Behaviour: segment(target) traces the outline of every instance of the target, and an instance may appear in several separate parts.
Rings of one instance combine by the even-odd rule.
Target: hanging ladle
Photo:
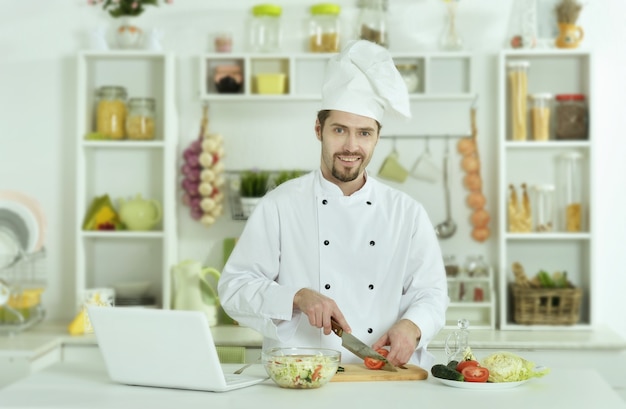
[[[439,238],[444,239],[453,236],[456,231],[457,227],[456,223],[452,220],[451,215],[450,191],[448,179],[449,155],[449,144],[447,140],[446,142],[443,165],[443,179],[445,195],[446,215],[446,220],[435,226],[436,233]]]

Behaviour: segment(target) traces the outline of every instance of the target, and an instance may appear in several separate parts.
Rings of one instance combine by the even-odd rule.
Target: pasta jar
[[[528,69],[530,65],[528,61],[519,60],[517,61],[512,61],[507,64],[509,89],[510,111],[511,135],[509,140],[518,141],[523,141],[527,139],[527,119],[528,77]]]
[[[127,110],[126,103],[127,93],[125,88],[120,86],[103,86],[98,89],[97,94],[96,125],[96,131],[105,137],[111,139],[125,139],[125,134],[126,118]]]
[[[339,52],[340,35],[339,18],[340,6],[336,4],[326,3],[322,3],[311,6],[310,11],[311,16],[309,22],[309,41],[308,48],[310,52]]]
[[[556,139],[572,139],[583,140],[588,138],[588,111],[584,94],[560,94],[555,96],[556,102],[556,106],[555,119],[556,123],[555,128],[555,135]]]
[[[149,140],[154,139],[154,130],[155,126],[154,122],[155,112],[155,98],[130,98],[128,105],[128,113],[126,123],[126,134],[128,139],[139,140]]]
[[[562,226],[564,231],[569,232],[582,232],[583,209],[582,174],[582,153],[574,151],[563,153],[558,157],[559,191],[559,212]]]
[[[275,52],[280,50],[281,44],[281,38],[282,34],[281,21],[282,8],[280,6],[271,4],[260,4],[252,7],[252,18],[250,22],[249,33],[249,42],[251,51],[260,52]]]
[[[541,93],[537,94],[533,94],[529,96],[531,104],[530,113],[530,118],[532,129],[533,139],[539,141],[545,141],[549,139],[550,133],[550,127],[551,111],[553,95],[548,93]]]
[[[534,223],[536,232],[549,232],[553,231],[555,227],[554,220],[554,210],[553,205],[555,186],[551,184],[534,185],[535,197],[535,209],[533,213],[535,218]]]

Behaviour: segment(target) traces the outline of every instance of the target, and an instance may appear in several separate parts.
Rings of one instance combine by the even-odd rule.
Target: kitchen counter
[[[461,401],[464,409],[492,407],[505,407],[513,409],[543,408],[552,407],[556,402],[563,407],[601,407],[605,409],[626,409],[626,404],[594,370],[586,369],[565,370],[556,368],[544,378],[534,379],[516,388],[488,391],[458,389],[443,385],[431,376],[423,381],[378,382],[374,391],[371,382],[332,382],[319,389],[309,390],[291,390],[279,388],[270,380],[254,386],[223,393],[203,392],[121,385],[111,382],[102,364],[70,363],[59,363],[0,390],[0,404],[3,409],[28,407],[33,408],[111,408],[120,409],[142,407],[154,409],[179,407],[190,408],[212,408],[249,409],[252,405],[257,409],[292,409],[294,405],[300,409],[327,407],[334,407],[340,402],[349,402],[351,406],[365,409],[386,407],[395,408],[406,407],[408,401],[418,406],[426,402],[442,407],[457,407]],[[254,365],[248,369],[249,373],[265,373],[261,365]],[[234,370],[238,365],[224,365],[227,371]]]

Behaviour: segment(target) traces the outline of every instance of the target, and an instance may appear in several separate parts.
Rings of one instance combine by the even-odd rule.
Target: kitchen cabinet
[[[319,100],[326,62],[334,54],[322,53],[277,54],[237,54],[211,53],[200,56],[200,98],[212,102],[244,99],[257,100]],[[396,65],[413,66],[417,77],[416,91],[411,93],[411,99],[435,99],[439,100],[454,99],[473,99],[472,78],[472,58],[470,53],[391,53]],[[217,67],[236,67],[241,74],[242,84],[240,89],[232,93],[219,93],[216,84],[216,71]],[[259,93],[257,75],[269,73],[283,74],[285,78],[284,92],[277,94]]]
[[[470,276],[464,268],[461,268],[458,277],[447,277],[450,302],[446,315],[446,327],[457,329],[459,319],[467,319],[470,323],[470,329],[495,329],[496,323],[496,294],[493,282],[494,272],[490,267],[486,276]]]
[[[75,269],[75,293],[77,306],[81,305],[86,289],[112,287],[122,283],[149,283],[149,293],[154,296],[156,305],[166,308],[170,307],[170,268],[176,261],[176,152],[177,128],[174,101],[174,59],[171,54],[147,51],[113,51],[109,52],[80,52],[77,57],[76,156]],[[117,85],[126,88],[129,98],[138,97],[155,98],[154,140],[88,140],[85,136],[95,130],[96,104],[96,92],[101,86]],[[83,220],[93,199],[108,193],[114,207],[119,211],[119,198],[130,199],[140,193],[144,199],[156,199],[162,206],[162,220],[150,231],[109,230],[105,231],[83,230]]]
[[[594,154],[593,147],[595,138],[592,125],[587,128],[588,138],[573,140],[555,138],[555,120],[552,114],[547,140],[535,140],[531,131],[533,123],[526,110],[520,118],[528,127],[527,140],[519,140],[513,131],[514,121],[512,98],[517,96],[511,85],[514,80],[507,73],[509,62],[527,61],[528,67],[526,83],[528,94],[544,93],[557,94],[584,94],[591,113],[593,109],[593,87],[591,82],[593,65],[592,53],[580,50],[509,50],[500,53],[498,61],[499,144],[498,247],[499,251],[498,282],[500,329],[590,329],[593,325],[594,288],[595,276],[598,272],[594,270],[594,250],[596,246],[594,215]],[[551,274],[556,271],[566,271],[568,280],[582,290],[580,317],[577,323],[570,325],[521,325],[515,321],[513,312],[514,302],[510,286],[515,281],[511,265],[515,262],[521,263],[529,279],[542,269]],[[534,221],[529,231],[513,232],[509,229],[510,219],[508,213],[511,185],[517,189],[519,199],[521,184],[527,184],[533,217],[540,212],[538,200],[532,191],[532,186],[548,184],[554,186],[553,224],[547,229],[543,229]],[[564,155],[575,155],[581,158],[581,171],[576,180],[580,183],[582,212],[580,231],[568,231],[565,221],[565,211],[560,204],[564,198],[561,189],[565,181],[560,175],[559,160]]]

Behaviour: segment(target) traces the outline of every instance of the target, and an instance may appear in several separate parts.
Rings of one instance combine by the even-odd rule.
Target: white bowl
[[[262,361],[267,372],[271,379],[279,386],[283,388],[298,389],[311,389],[318,388],[328,383],[337,371],[341,357],[341,353],[335,350],[320,348],[274,348],[262,352]]]

